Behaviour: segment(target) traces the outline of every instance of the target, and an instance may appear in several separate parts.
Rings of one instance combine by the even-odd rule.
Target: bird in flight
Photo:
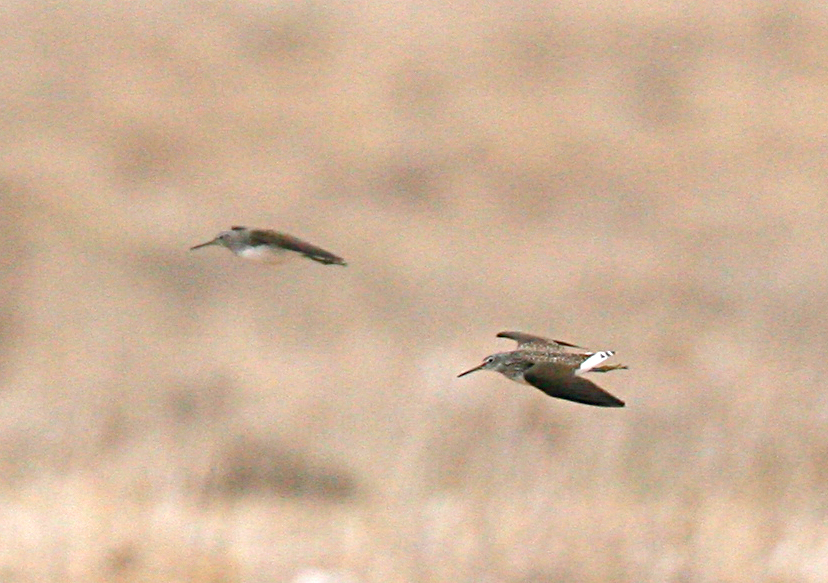
[[[587,372],[605,372],[629,368],[623,364],[600,365],[614,355],[614,351],[593,352],[576,345],[516,331],[503,331],[496,336],[517,341],[517,350],[492,354],[486,357],[481,364],[458,375],[460,377],[479,370],[491,370],[500,373],[514,381],[530,385],[553,397],[590,405],[606,407],[622,407],[626,404],[581,375]]]
[[[226,247],[237,256],[253,261],[270,264],[281,264],[294,257],[301,256],[326,265],[332,264],[346,266],[345,260],[338,256],[319,247],[288,234],[271,230],[257,229],[250,229],[240,226],[233,226],[230,230],[221,232],[214,238],[208,242],[193,246],[189,250],[194,250],[208,246],[214,245]]]

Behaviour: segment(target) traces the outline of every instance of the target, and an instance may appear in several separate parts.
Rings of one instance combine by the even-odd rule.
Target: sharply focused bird
[[[514,381],[531,385],[552,397],[590,405],[606,407],[623,407],[626,403],[579,375],[588,372],[604,372],[629,368],[621,364],[598,366],[613,355],[614,351],[591,352],[579,346],[565,342],[514,331],[505,331],[497,334],[497,337],[513,339],[518,343],[518,350],[493,354],[485,358],[481,364],[458,375],[460,377],[479,370],[491,370],[500,373]]]
[[[240,226],[233,226],[230,230],[221,232],[212,240],[189,248],[193,250],[212,245],[216,245],[226,247],[236,255],[249,260],[271,264],[281,264],[296,256],[302,256],[324,264],[347,265],[342,258],[319,247],[288,234],[271,230],[257,229],[250,229]]]

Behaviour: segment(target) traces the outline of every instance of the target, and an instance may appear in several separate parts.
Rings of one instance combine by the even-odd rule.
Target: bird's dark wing
[[[259,245],[263,244],[274,245],[286,249],[297,252],[315,261],[325,264],[334,264],[346,266],[346,262],[342,258],[323,249],[291,235],[270,230],[252,230],[250,236],[252,245]]]
[[[504,331],[497,334],[497,337],[506,338],[514,340],[518,343],[519,348],[535,346],[542,347],[565,347],[585,350],[584,348],[564,341],[554,340],[534,335],[516,331]]]
[[[554,363],[545,362],[536,364],[525,371],[524,376],[526,382],[552,397],[568,400],[589,405],[607,407],[624,407],[625,403],[602,389],[589,380],[573,374],[569,367],[558,365]]]

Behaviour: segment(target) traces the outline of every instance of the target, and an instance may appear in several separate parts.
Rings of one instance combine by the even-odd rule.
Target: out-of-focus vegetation
[[[3,581],[213,581],[377,582],[814,583],[828,580],[828,395],[823,354],[827,346],[828,12],[819,2],[656,3],[354,3],[254,2],[9,3],[0,10],[0,226],[4,235],[0,308],[0,574]],[[502,329],[522,330],[615,351],[631,369],[595,379],[629,406],[607,411],[555,400],[490,373],[454,378],[487,354],[512,345],[493,336]],[[248,264],[219,249],[186,250],[232,224],[283,229],[341,255],[350,263],[344,270],[305,262],[274,269]]]

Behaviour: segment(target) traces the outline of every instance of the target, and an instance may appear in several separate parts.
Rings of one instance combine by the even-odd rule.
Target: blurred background
[[[198,2],[34,2],[0,6],[0,225],[4,237],[0,306],[0,579],[6,581],[389,583],[418,582],[544,583],[549,582],[816,583],[828,580],[828,409],[824,355],[828,349],[826,214],[828,210],[828,7],[817,1],[439,2],[204,1]],[[631,369],[592,378],[628,404],[612,411],[555,400],[492,373],[455,376],[514,343],[494,337],[502,329],[520,330],[614,351]],[[345,257],[348,268],[299,261],[278,269],[249,264],[218,248],[187,251],[233,224],[284,230]]]

